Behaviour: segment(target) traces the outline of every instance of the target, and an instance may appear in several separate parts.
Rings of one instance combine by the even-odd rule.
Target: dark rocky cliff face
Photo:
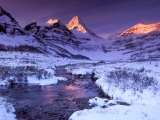
[[[16,20],[7,12],[1,7],[0,8],[0,33],[2,34],[17,35],[26,35],[26,32],[21,28]]]

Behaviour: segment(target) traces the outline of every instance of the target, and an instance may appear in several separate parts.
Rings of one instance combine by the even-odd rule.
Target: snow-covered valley
[[[158,120],[159,116],[158,111],[160,104],[160,80],[159,82],[160,77],[159,68],[160,62],[159,60],[131,61],[118,61],[114,60],[110,61],[104,61],[82,60],[77,60],[65,58],[57,58],[49,56],[42,54],[13,52],[11,53],[1,52],[2,57],[0,61],[1,69],[3,68],[5,69],[9,67],[16,71],[14,68],[22,67],[27,68],[27,67],[36,68],[37,71],[42,70],[47,71],[46,76],[43,73],[43,71],[40,71],[42,75],[39,79],[35,72],[27,70],[29,69],[24,69],[24,70],[28,72],[32,72],[32,74],[28,74],[27,83],[30,83],[40,85],[49,85],[53,86],[61,81],[64,82],[69,80],[66,76],[57,77],[55,70],[59,66],[65,66],[65,71],[69,74],[79,76],[81,80],[83,77],[82,84],[86,80],[85,76],[90,76],[94,80],[98,90],[94,92],[99,94],[97,98],[96,96],[85,102],[93,109],[88,109],[84,108],[84,110],[77,111],[71,115],[69,119],[76,120],[82,119],[86,120],[91,119],[95,119],[99,116],[102,120],[111,119],[128,119],[126,118],[151,120],[153,119]],[[9,86],[9,82],[7,81],[9,77],[6,77],[6,79],[1,80],[1,85]],[[71,85],[69,89],[70,89],[76,92],[77,90]],[[77,95],[81,98],[82,91]],[[16,80],[16,76],[9,75],[10,77],[14,77]],[[21,69],[21,73],[23,73],[23,68]],[[51,100],[56,98],[49,98]],[[123,105],[118,103],[125,103]],[[89,92],[83,92],[86,94]],[[101,98],[98,98],[100,94]]]
[[[110,36],[106,39],[100,37],[90,30],[78,16],[73,17],[69,23],[65,25],[58,19],[50,19],[46,25],[40,25],[35,21],[22,28],[14,18],[0,6],[0,120],[13,120],[18,119],[22,120],[33,119],[45,120],[43,119],[66,120],[95,120],[99,119],[104,120],[159,120],[160,116],[160,46],[160,34],[159,23],[146,25],[142,24],[138,24],[128,29],[120,34],[115,34]]]

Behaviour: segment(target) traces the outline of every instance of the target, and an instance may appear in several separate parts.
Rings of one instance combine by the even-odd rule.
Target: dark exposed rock
[[[26,25],[24,29],[28,31],[33,29],[36,28],[37,30],[37,23],[35,22],[33,22],[31,23],[27,25]]]
[[[14,77],[10,77],[8,80],[9,84],[12,86],[16,85],[18,82]]]
[[[1,24],[0,26],[0,32],[1,32],[6,34],[6,30]]]
[[[99,78],[95,77],[95,74],[96,73],[92,72],[91,77],[92,81],[93,80],[95,81]]]

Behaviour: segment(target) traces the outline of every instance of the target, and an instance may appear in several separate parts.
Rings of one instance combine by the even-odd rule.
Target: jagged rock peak
[[[82,20],[79,16],[74,16],[76,17],[73,17],[71,21],[73,21],[78,24],[83,24],[84,25],[83,21]]]
[[[78,31],[83,33],[87,33],[94,37],[98,38],[102,38],[98,36],[89,29],[88,29],[84,23],[83,24],[82,18],[81,20],[79,16],[75,16],[75,18],[74,16],[68,24],[66,24],[66,26],[69,30],[73,30],[74,29]]]
[[[71,29],[75,29],[83,33],[86,33],[87,32],[85,24],[83,22],[79,17],[80,16],[76,16],[72,18],[70,22],[66,25],[68,29],[73,30]]]

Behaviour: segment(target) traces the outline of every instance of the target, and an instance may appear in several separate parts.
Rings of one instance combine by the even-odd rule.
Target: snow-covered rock
[[[15,110],[12,104],[8,102],[5,98],[0,97],[0,120],[16,120],[16,115],[14,114]]]

